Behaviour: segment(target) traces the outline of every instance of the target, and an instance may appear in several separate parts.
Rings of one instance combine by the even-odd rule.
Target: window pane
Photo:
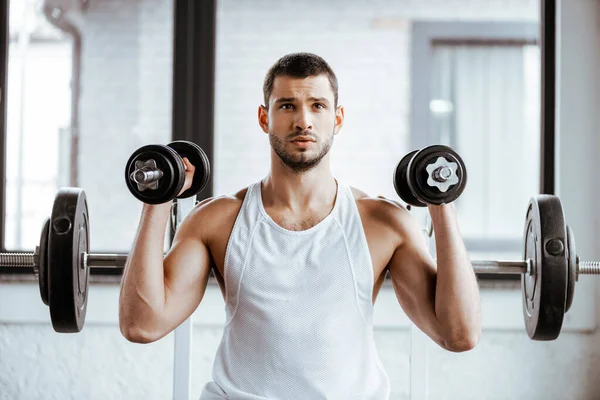
[[[432,99],[430,106],[431,124],[433,137],[440,137],[440,142],[452,145],[464,159],[468,173],[468,189],[456,202],[461,218],[461,227],[465,238],[486,238],[492,240],[503,238],[518,238],[522,236],[526,207],[530,197],[539,192],[540,136],[540,74],[539,48],[535,46],[490,44],[486,45],[436,45],[433,50]]]
[[[41,1],[11,0],[8,85],[7,92],[7,149],[6,236],[4,244],[8,250],[33,249],[38,242],[43,219],[50,214],[54,196],[60,186],[77,186],[85,189],[88,199],[90,218],[91,247],[93,251],[129,251],[138,223],[142,204],[129,194],[124,181],[125,163],[133,151],[146,143],[169,143],[171,136],[173,5],[172,0],[106,1],[71,2],[71,8],[44,12]]]

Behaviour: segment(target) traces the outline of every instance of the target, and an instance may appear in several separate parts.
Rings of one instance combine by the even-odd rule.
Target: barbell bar
[[[515,275],[528,273],[530,262],[509,260],[502,261],[486,260],[471,261],[474,272],[478,274],[507,275]],[[128,255],[129,254],[85,253],[82,256],[84,260],[83,268],[124,268]],[[35,260],[39,255],[39,247],[36,247],[36,252],[16,253],[0,253],[0,267],[32,267],[35,269],[40,269]],[[589,262],[580,263],[580,269],[579,274],[600,274],[600,263]]]
[[[574,285],[580,275],[600,275],[600,262],[581,262],[576,252],[573,232],[565,223],[560,201],[557,196],[541,195],[530,199],[525,226],[524,260],[501,261],[485,260],[470,261],[476,274],[520,274],[522,282],[523,306],[527,332],[533,340],[552,340],[558,337],[564,314],[569,310],[574,294]],[[129,254],[97,254],[89,252],[89,222],[85,192],[79,188],[61,188],[56,196],[51,217],[44,222],[40,243],[32,253],[0,253],[0,267],[32,267],[38,276],[41,296],[44,303],[49,306],[54,329],[58,332],[79,332],[83,328],[89,284],[89,272],[91,268],[123,268]]]
[[[526,261],[506,260],[502,261],[486,260],[472,260],[471,264],[475,273],[480,274],[503,275],[512,275],[527,274],[530,270],[531,261]],[[93,268],[124,268],[129,254],[89,253],[91,254],[83,253],[84,268],[88,267]],[[28,267],[39,268],[34,259],[38,256],[38,251],[36,248],[36,252],[20,253],[0,253],[0,267]],[[578,275],[600,275],[600,262],[580,262],[578,264]]]

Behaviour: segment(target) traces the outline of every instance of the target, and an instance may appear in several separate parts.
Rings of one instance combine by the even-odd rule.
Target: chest
[[[302,214],[296,215],[292,215],[270,210],[266,210],[275,223],[285,229],[292,231],[301,231],[309,229],[313,227],[326,218],[330,211],[330,207],[322,210],[310,210]]]
[[[382,228],[380,224],[369,218],[368,212],[359,206],[359,211],[362,226],[366,239],[370,259],[373,266],[373,280],[377,289],[381,287],[385,273],[385,269],[391,258],[395,250],[396,237],[394,233]],[[226,222],[221,234],[214,237],[209,247],[210,248],[215,276],[220,285],[222,293],[225,293],[224,282],[224,272],[225,256],[230,235],[233,228],[234,221]],[[318,224],[327,215],[307,215],[300,218],[291,218],[274,214],[271,216],[276,223],[282,227],[289,230],[306,230]],[[314,258],[318,254],[326,254],[317,252],[312,253]],[[309,265],[318,265],[316,261]],[[282,253],[279,257],[283,257]]]

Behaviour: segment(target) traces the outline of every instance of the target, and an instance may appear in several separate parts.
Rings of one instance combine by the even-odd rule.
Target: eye
[[[289,103],[285,103],[281,105],[280,108],[281,109],[286,110],[290,110],[294,108],[293,104]]]
[[[327,107],[324,104],[320,103],[315,103],[316,104],[314,106],[318,109],[324,109]]]

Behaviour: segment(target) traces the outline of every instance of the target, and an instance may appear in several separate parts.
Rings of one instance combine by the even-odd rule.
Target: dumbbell
[[[86,316],[90,269],[94,267],[107,268],[120,268],[125,265],[128,254],[90,254],[89,215],[86,195],[82,188],[61,188],[56,195],[53,205],[51,216],[44,221],[39,244],[33,253],[0,253],[0,267],[33,267],[34,272],[38,278],[40,294],[43,303],[49,306],[52,323],[54,330],[61,333],[74,333],[82,330]],[[202,149],[194,143],[185,141],[175,141],[166,146],[154,145],[144,146],[133,153],[126,166],[127,187],[136,198],[151,204],[163,203],[173,199],[182,189],[185,177],[185,167],[181,158],[187,157],[196,169],[191,187],[178,197],[185,198],[197,195],[205,186],[211,173],[208,158]]]
[[[405,203],[417,207],[424,207],[428,205],[438,205],[450,203],[457,199],[465,189],[467,178],[466,167],[461,157],[450,147],[439,145],[432,145],[419,150],[412,151],[405,155],[398,164],[394,172],[393,182],[396,192]]]
[[[207,184],[210,174],[210,163],[204,151],[195,143],[187,141],[174,141],[165,146],[154,144],[144,146],[136,150],[130,157],[126,164],[125,173],[126,185],[135,198],[147,204],[158,204],[165,203],[176,198],[186,198],[199,194]],[[179,196],[177,196],[183,187],[185,180],[185,167],[182,158],[186,156],[195,168],[193,180],[191,187]]]

